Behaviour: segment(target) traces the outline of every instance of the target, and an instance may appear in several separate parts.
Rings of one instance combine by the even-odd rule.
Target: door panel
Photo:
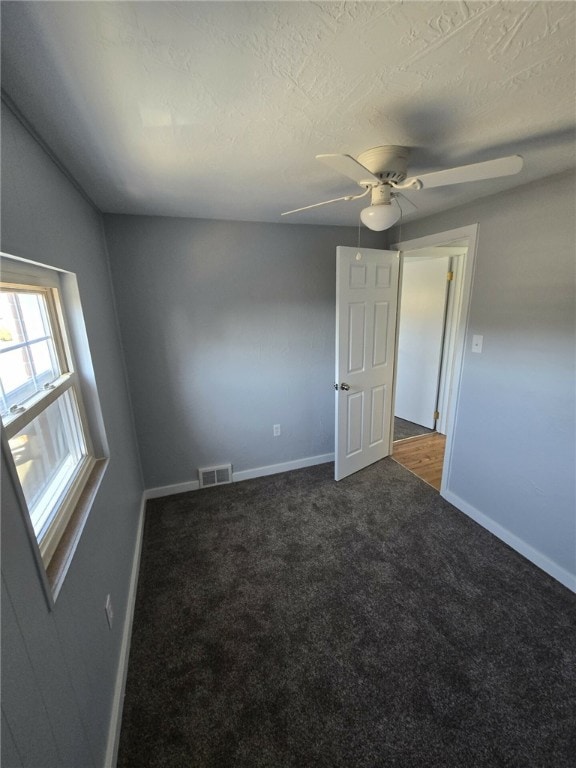
[[[389,322],[389,302],[375,302],[374,307],[374,329],[373,334],[374,338],[373,351],[373,367],[385,366],[387,362],[388,342],[389,330],[388,326]]]
[[[385,422],[386,390],[386,385],[380,385],[372,389],[371,418],[370,447],[382,442],[385,438],[384,430]]]
[[[358,392],[347,397],[347,434],[348,434],[346,455],[350,457],[360,452],[362,448],[362,438],[364,415],[364,392]]]
[[[338,480],[388,455],[390,446],[394,361],[399,265],[398,252],[337,247],[336,353],[336,382],[349,386],[348,390],[339,389],[336,393],[336,427],[335,476]]]
[[[364,342],[366,327],[366,305],[363,303],[353,303],[349,305],[349,333],[348,356],[348,368],[347,373],[356,373],[364,370],[364,357],[365,353]]]

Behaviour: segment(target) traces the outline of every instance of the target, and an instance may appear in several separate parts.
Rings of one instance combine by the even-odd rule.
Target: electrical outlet
[[[281,426],[280,424],[277,424],[273,425],[273,436],[276,437],[280,436],[281,432]]]
[[[106,599],[105,610],[106,615],[109,627],[111,630],[113,624],[114,614],[110,594],[108,594]]]

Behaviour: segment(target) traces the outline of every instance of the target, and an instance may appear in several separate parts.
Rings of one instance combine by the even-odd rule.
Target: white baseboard
[[[538,567],[572,591],[576,593],[576,575],[571,573],[528,544],[522,539],[487,516],[449,490],[445,490],[441,495],[458,509],[478,523]]]
[[[334,453],[329,453],[256,468],[233,473],[232,477],[233,482],[237,482],[308,467],[329,462],[334,460]],[[199,488],[199,481],[190,481],[182,483],[149,489],[144,492],[144,499],[147,500],[198,490]]]
[[[198,480],[192,481],[149,489],[145,490],[144,494],[144,498],[146,501],[152,499],[198,490],[200,486]]]
[[[334,454],[331,453],[275,464],[238,472],[233,472],[233,482],[241,481],[290,471],[326,463],[334,460]]]
[[[112,707],[104,768],[116,768],[120,736],[123,706],[128,666],[133,621],[143,535],[146,497],[144,493],[140,507],[139,518],[131,572],[126,611],[122,632],[122,639]]]

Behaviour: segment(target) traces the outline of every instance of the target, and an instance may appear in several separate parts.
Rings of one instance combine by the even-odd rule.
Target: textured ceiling
[[[575,2],[21,2],[2,2],[3,89],[102,211],[280,222],[279,212],[359,190],[357,186],[314,159],[317,153],[343,152],[356,156],[373,145],[398,144],[412,147],[410,174],[521,153],[526,168],[516,177],[406,193],[419,210],[404,206],[406,217],[420,216],[554,174],[575,166]],[[336,204],[290,217],[298,223],[355,224],[364,201]]]

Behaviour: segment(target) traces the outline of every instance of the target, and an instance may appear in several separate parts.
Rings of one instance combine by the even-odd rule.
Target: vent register
[[[228,464],[198,469],[200,488],[211,487],[217,485],[232,483],[232,465]]]

